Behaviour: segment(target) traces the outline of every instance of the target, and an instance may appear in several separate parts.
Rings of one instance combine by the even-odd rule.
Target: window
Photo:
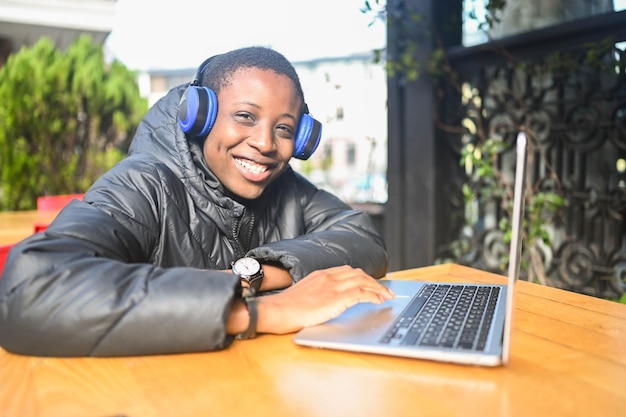
[[[336,109],[336,120],[339,121],[343,120],[344,116],[344,110],[342,106]]]
[[[565,22],[626,9],[626,0],[574,0],[566,2],[554,0],[507,0],[506,4],[502,10],[496,12],[496,17],[500,20],[491,27],[486,26],[488,0],[464,0],[463,13],[463,46],[470,46],[484,43],[491,39],[496,39]]]
[[[356,163],[356,147],[354,143],[348,143],[346,147],[346,162],[348,166],[354,166]]]

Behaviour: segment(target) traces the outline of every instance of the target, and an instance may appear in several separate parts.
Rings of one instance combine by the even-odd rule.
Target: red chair
[[[41,196],[37,198],[37,211],[43,211],[50,210],[59,211],[74,199],[82,200],[85,194],[65,194],[63,195]]]
[[[44,212],[49,211],[58,212],[70,202],[75,199],[82,200],[85,194],[80,194],[70,194],[46,196],[41,196],[37,198],[37,210],[40,212]],[[34,224],[34,233],[45,231],[50,223],[44,222],[38,222]]]
[[[0,279],[1,279],[3,268],[4,268],[9,251],[14,245],[15,244],[10,244],[8,245],[0,245]]]

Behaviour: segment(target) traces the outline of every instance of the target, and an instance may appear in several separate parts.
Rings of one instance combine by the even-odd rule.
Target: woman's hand
[[[258,332],[280,334],[295,332],[302,328],[322,323],[337,316],[350,307],[360,302],[370,302],[379,304],[394,297],[392,292],[375,279],[360,269],[347,266],[341,266],[322,270],[315,271],[280,293],[259,297],[257,301],[258,307]]]

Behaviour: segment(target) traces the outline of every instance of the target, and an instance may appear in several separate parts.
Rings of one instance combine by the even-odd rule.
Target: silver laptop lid
[[[522,230],[525,199],[525,189],[527,165],[527,148],[528,146],[526,133],[522,131],[517,134],[516,153],[516,163],[514,181],[514,201],[512,217],[512,231],[509,254],[508,277],[508,286],[506,307],[507,309],[503,340],[503,352],[502,363],[506,364],[509,358],[510,342],[512,327],[512,321],[514,300],[513,299],[515,292],[513,288],[519,276],[520,268],[523,230]]]
[[[524,181],[526,173],[526,134],[520,134],[516,148],[516,163],[514,185],[514,207],[512,215],[512,237],[510,249],[508,285],[503,284],[453,283],[401,280],[382,280],[381,284],[391,287],[397,297],[380,305],[368,303],[361,303],[351,307],[339,316],[320,325],[304,328],[294,336],[295,343],[306,346],[370,353],[374,353],[468,364],[494,366],[508,362],[510,341],[514,285],[519,273],[521,249],[521,230],[524,202]],[[417,345],[410,343],[402,343],[408,331],[405,321],[398,325],[401,316],[408,312],[412,316],[422,309],[418,304],[431,296],[421,294],[421,289],[430,284],[443,288],[452,285],[461,284],[465,287],[486,287],[500,292],[502,296],[496,302],[484,349],[449,348],[445,346]],[[425,314],[434,317],[431,310]],[[411,304],[414,300],[419,302],[415,305]],[[409,305],[412,309],[406,310]],[[420,335],[426,334],[420,331]]]

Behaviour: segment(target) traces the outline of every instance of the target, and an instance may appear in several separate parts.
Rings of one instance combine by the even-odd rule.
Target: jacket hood
[[[179,127],[177,116],[180,100],[185,90],[189,84],[183,84],[172,89],[150,108],[139,125],[129,149],[129,157],[138,158],[148,158],[159,164],[167,166],[183,182],[200,208],[207,203],[207,195],[214,195],[222,201],[222,205],[232,205],[225,201],[232,201],[224,195],[223,188],[219,181],[209,169],[205,161],[202,150],[203,141],[188,138]]]

